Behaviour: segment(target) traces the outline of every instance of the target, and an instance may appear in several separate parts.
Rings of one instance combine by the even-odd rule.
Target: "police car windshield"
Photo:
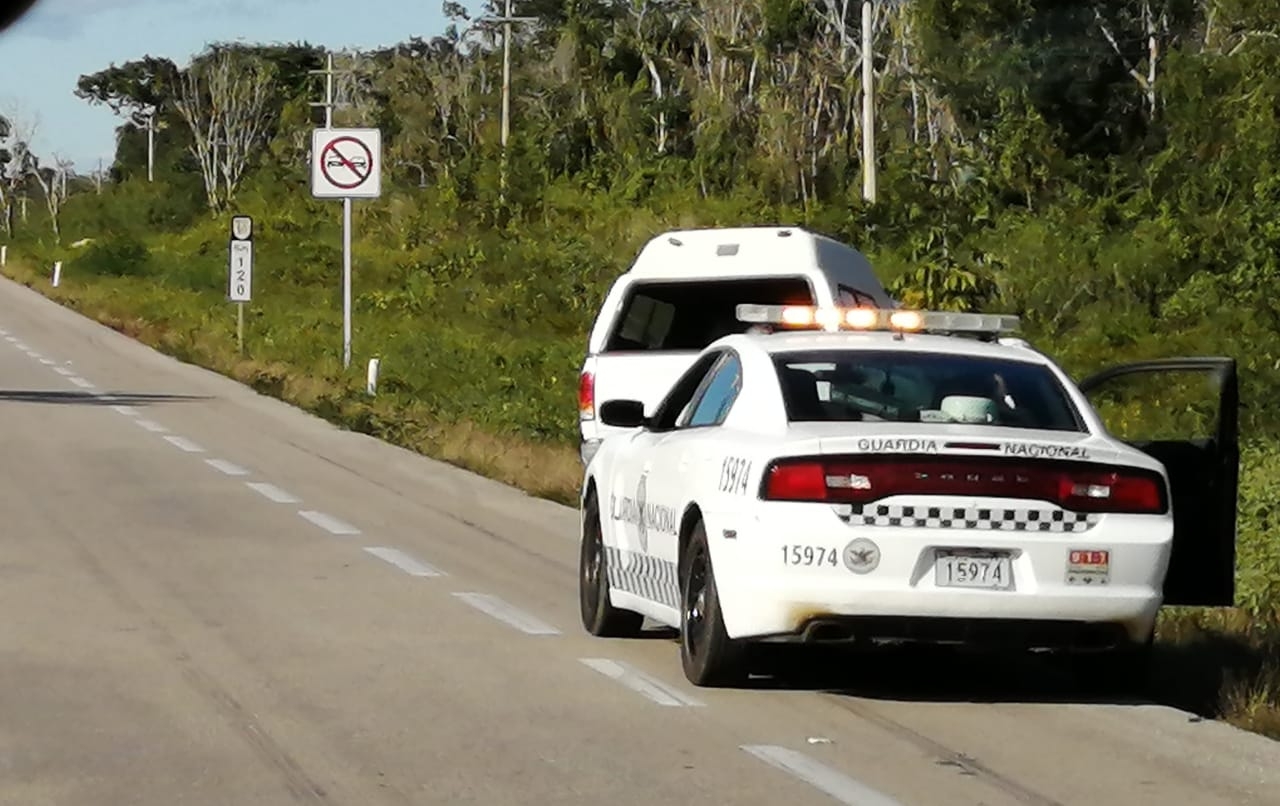
[[[920,352],[842,350],[785,352],[774,356],[789,421],[955,423],[1066,431],[1084,431],[1082,423],[1060,382],[1047,367],[1033,363],[983,357]]]

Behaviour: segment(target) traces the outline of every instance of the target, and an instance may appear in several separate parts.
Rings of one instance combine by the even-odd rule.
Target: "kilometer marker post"
[[[243,215],[234,215],[231,224],[231,237],[229,245],[228,282],[228,300],[237,303],[237,343],[240,354],[244,354],[244,305],[252,299],[253,246],[253,223],[251,217]]]

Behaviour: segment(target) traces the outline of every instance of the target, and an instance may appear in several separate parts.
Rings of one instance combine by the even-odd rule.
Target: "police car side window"
[[[692,404],[692,411],[681,422],[682,427],[696,427],[722,424],[736,398],[741,388],[741,363],[737,356],[729,352],[721,361],[713,372],[699,395]]]

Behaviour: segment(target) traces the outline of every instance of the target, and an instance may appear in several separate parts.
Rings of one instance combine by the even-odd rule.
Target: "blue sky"
[[[210,41],[284,42],[304,41],[332,48],[385,46],[417,36],[428,37],[443,32],[446,25],[440,0],[38,0],[27,16],[0,34],[0,113],[38,122],[35,150],[45,159],[55,151],[74,160],[76,172],[86,174],[97,169],[99,157],[108,166],[114,154],[115,128],[123,122],[108,109],[80,100],[73,93],[79,76],[148,55],[168,57],[182,67]],[[474,13],[481,7],[481,0],[465,0],[461,4]]]

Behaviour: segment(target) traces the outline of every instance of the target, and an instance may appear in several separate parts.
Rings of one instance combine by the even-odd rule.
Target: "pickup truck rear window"
[[[956,423],[1079,432],[1086,429],[1057,377],[1046,367],[1036,363],[983,357],[900,351],[839,350],[777,353],[774,357],[789,421],[862,421],[871,422]]]
[[[698,351],[725,335],[744,332],[749,326],[736,320],[736,306],[743,303],[811,305],[816,301],[809,281],[803,277],[670,282],[637,282],[629,288],[604,352],[671,351]]]

